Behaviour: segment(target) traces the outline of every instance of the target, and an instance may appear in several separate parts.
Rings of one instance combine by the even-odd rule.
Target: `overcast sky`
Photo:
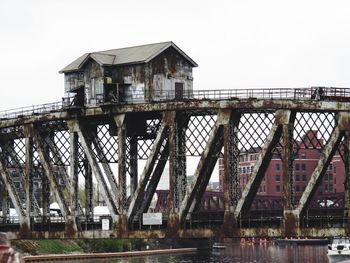
[[[202,1],[179,0],[175,1],[161,0],[136,1],[114,0],[0,0],[0,71],[1,83],[0,110],[49,102],[59,101],[63,95],[63,77],[58,71],[82,54],[88,52],[166,41],[172,41],[200,65],[194,71],[194,89],[217,89],[299,87],[305,87],[318,85],[327,86],[350,87],[350,1],[340,1],[304,0],[300,1],[266,0],[246,0]]]

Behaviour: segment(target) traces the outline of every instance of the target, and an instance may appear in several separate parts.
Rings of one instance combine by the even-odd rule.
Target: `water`
[[[327,250],[327,246],[315,246],[293,245],[277,245],[273,244],[261,245],[247,245],[243,246],[236,242],[236,243],[225,244],[227,249],[220,249],[216,250],[208,249],[199,250],[197,253],[176,255],[166,255],[152,256],[128,258],[99,260],[83,261],[66,261],[66,263],[71,262],[102,263],[102,262],[125,263],[222,263],[236,262],[239,263],[302,263],[329,263],[326,254]]]

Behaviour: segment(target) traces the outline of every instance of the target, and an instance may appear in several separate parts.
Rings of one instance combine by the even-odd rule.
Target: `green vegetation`
[[[76,242],[72,241],[64,240],[66,241],[60,240],[35,240],[37,241],[33,241],[37,244],[37,252],[40,254],[59,254],[66,253],[79,252],[83,252],[82,247],[78,246]]]
[[[14,240],[10,243],[20,251],[26,253],[33,255],[42,254],[54,254],[77,253],[82,253],[105,252],[119,252],[135,250],[144,250],[146,245],[144,240],[140,239],[126,239],[111,238],[107,239],[86,239],[64,240],[55,239],[39,240]]]

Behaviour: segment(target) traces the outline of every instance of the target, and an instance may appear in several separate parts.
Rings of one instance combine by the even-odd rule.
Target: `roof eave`
[[[169,42],[168,45],[164,46],[163,48],[159,50],[151,56],[145,60],[145,63],[147,63],[153,59],[164,51],[170,47],[174,47],[187,61],[191,63],[193,67],[198,67],[198,64],[193,60],[184,52],[176,45],[172,42]]]

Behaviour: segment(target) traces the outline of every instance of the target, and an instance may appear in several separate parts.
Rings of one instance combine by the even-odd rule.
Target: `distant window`
[[[306,181],[306,175],[304,173],[302,176],[302,181]]]
[[[324,179],[324,181],[328,181],[328,174],[326,172]]]
[[[276,185],[276,192],[280,192],[281,191],[280,186],[281,185]]]
[[[246,167],[243,167],[243,173],[246,173]]]
[[[281,167],[280,169],[280,164],[278,163],[276,163],[276,170],[279,171],[280,171]]]
[[[329,186],[329,192],[333,192],[333,185],[331,183]]]
[[[332,181],[333,179],[333,174],[329,174],[329,181]]]
[[[300,192],[300,186],[298,185],[296,185],[296,192]]]
[[[300,175],[298,173],[295,177],[295,181],[300,181]]]
[[[280,175],[276,175],[276,182],[280,182]]]
[[[325,185],[324,190],[326,192],[328,192],[328,185]]]
[[[304,162],[302,165],[302,171],[306,171],[306,164]]]
[[[250,169],[251,174],[252,173],[254,168],[254,166],[251,166]]]
[[[306,159],[306,154],[304,153],[302,153],[301,157],[302,159]]]
[[[335,174],[336,172],[336,166],[334,164],[334,169],[333,170]]]
[[[295,170],[298,171],[300,170],[300,164],[297,163],[295,166]]]

